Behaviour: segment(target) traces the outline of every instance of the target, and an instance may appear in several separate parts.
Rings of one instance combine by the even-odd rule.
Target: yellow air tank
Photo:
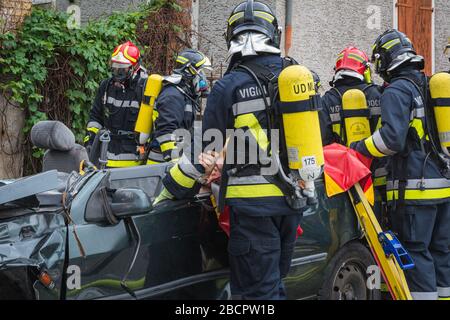
[[[369,119],[370,115],[365,95],[360,89],[352,89],[345,92],[342,99],[342,104],[344,121],[345,135],[346,139],[345,140],[347,146],[350,146],[350,144],[367,138],[371,136],[370,122]]]
[[[439,135],[440,144],[443,152],[448,156],[450,156],[450,73],[436,73],[431,79],[429,84],[431,96],[433,100],[434,110],[435,119],[437,128]]]
[[[278,82],[279,86],[280,102],[280,110],[282,114],[286,148],[288,153],[289,167],[292,171],[298,170],[299,175],[305,183],[307,189],[314,189],[314,180],[320,176],[324,160],[320,127],[317,105],[318,103],[313,77],[311,73],[306,67],[298,65],[293,65],[284,69],[279,76]]]
[[[136,132],[140,133],[139,144],[144,145],[150,136],[152,130],[153,124],[153,111],[155,102],[162,89],[163,81],[163,77],[157,74],[151,74],[146,82],[144,93],[144,97],[142,103],[141,103],[139,112],[135,127]]]

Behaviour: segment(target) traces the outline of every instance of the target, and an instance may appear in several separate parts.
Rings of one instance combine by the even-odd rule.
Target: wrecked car
[[[56,151],[57,145],[50,140],[40,146],[49,149],[44,158],[44,172],[20,179],[0,182],[0,299],[230,299],[227,244],[227,236],[220,226],[208,193],[199,194],[192,200],[166,201],[152,207],[152,202],[162,189],[162,179],[173,164],[166,164],[107,170],[86,169],[81,175],[76,167],[70,170],[70,159],[74,159],[74,148],[83,149],[74,144]],[[326,197],[323,180],[317,180],[318,203],[307,208],[302,221],[303,235],[297,239],[291,270],[285,281],[288,299],[379,299],[380,290],[369,290],[366,285],[368,267],[375,264],[363,237],[347,193],[331,198]]]

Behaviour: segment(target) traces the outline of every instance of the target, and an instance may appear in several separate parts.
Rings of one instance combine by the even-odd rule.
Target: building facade
[[[449,63],[443,52],[450,35],[450,1],[446,0],[290,0],[262,0],[272,7],[279,19],[281,27],[286,31],[286,17],[290,15],[287,9],[291,1],[292,31],[291,45],[288,54],[318,73],[326,86],[332,78],[335,60],[338,53],[348,45],[354,45],[365,51],[370,55],[371,48],[377,36],[389,28],[395,27],[407,33],[418,49],[419,53],[425,56],[427,63],[427,72],[432,73],[437,71],[449,69]],[[200,49],[208,53],[213,57],[216,68],[216,73],[220,73],[220,64],[226,65],[226,46],[223,36],[226,26],[226,21],[233,7],[242,0],[193,0],[193,16],[194,24],[199,34],[198,44]],[[286,51],[284,38],[282,45],[284,53]]]
[[[283,54],[288,50],[288,54],[318,73],[325,85],[332,79],[334,62],[338,53],[347,46],[354,45],[365,51],[370,55],[371,47],[377,36],[389,28],[397,28],[406,33],[414,43],[420,54],[426,58],[426,70],[428,74],[449,69],[448,59],[442,53],[450,35],[450,0],[278,0],[262,0],[274,10],[284,31],[286,30],[286,16],[290,22],[292,32],[289,51],[285,46],[285,37],[282,42]],[[194,46],[211,56],[215,66],[215,76],[220,77],[227,65],[227,50],[223,34],[226,29],[226,21],[232,9],[243,0],[190,0],[193,27],[197,34],[193,39]],[[66,11],[75,5],[79,7],[80,21],[82,23],[110,14],[114,11],[134,10],[142,3],[149,0],[33,0],[34,3],[50,3],[60,10]]]

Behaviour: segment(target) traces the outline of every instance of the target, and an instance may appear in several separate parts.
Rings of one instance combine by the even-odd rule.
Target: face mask
[[[209,95],[210,91],[209,84],[205,74],[201,70],[195,77],[193,81],[194,86],[196,95],[200,97],[206,97]]]
[[[114,80],[118,82],[124,82],[131,77],[133,72],[132,67],[132,66],[114,64],[111,67],[111,73]]]

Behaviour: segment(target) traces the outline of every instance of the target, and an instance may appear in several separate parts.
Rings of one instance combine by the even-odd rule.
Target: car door
[[[290,272],[285,281],[287,291],[289,299],[303,299],[315,297],[324,280],[325,268],[330,260],[338,250],[342,246],[349,241],[358,237],[358,225],[346,193],[330,198],[327,197],[325,189],[324,181],[321,179],[316,181],[316,189],[318,197],[318,204],[307,208],[303,215],[301,225],[304,232],[302,236],[297,239]]]
[[[95,195],[101,188],[114,189],[133,187],[143,189],[151,199],[160,192],[162,187],[161,180],[171,165],[162,165],[112,170],[108,172],[99,172],[81,191],[72,207],[73,226],[71,226],[67,289],[67,299],[132,298],[133,293],[137,298],[186,298],[190,299],[203,298],[217,298],[226,287],[226,239],[224,234],[218,230],[214,215],[203,207],[205,200],[200,197],[194,200],[178,201],[167,201],[143,214],[131,217],[140,235],[139,250],[133,267],[128,275],[126,283],[128,289],[124,289],[122,281],[128,270],[136,249],[137,239],[133,235],[131,226],[122,220],[115,224],[102,223],[92,219],[91,214],[96,212]]]

